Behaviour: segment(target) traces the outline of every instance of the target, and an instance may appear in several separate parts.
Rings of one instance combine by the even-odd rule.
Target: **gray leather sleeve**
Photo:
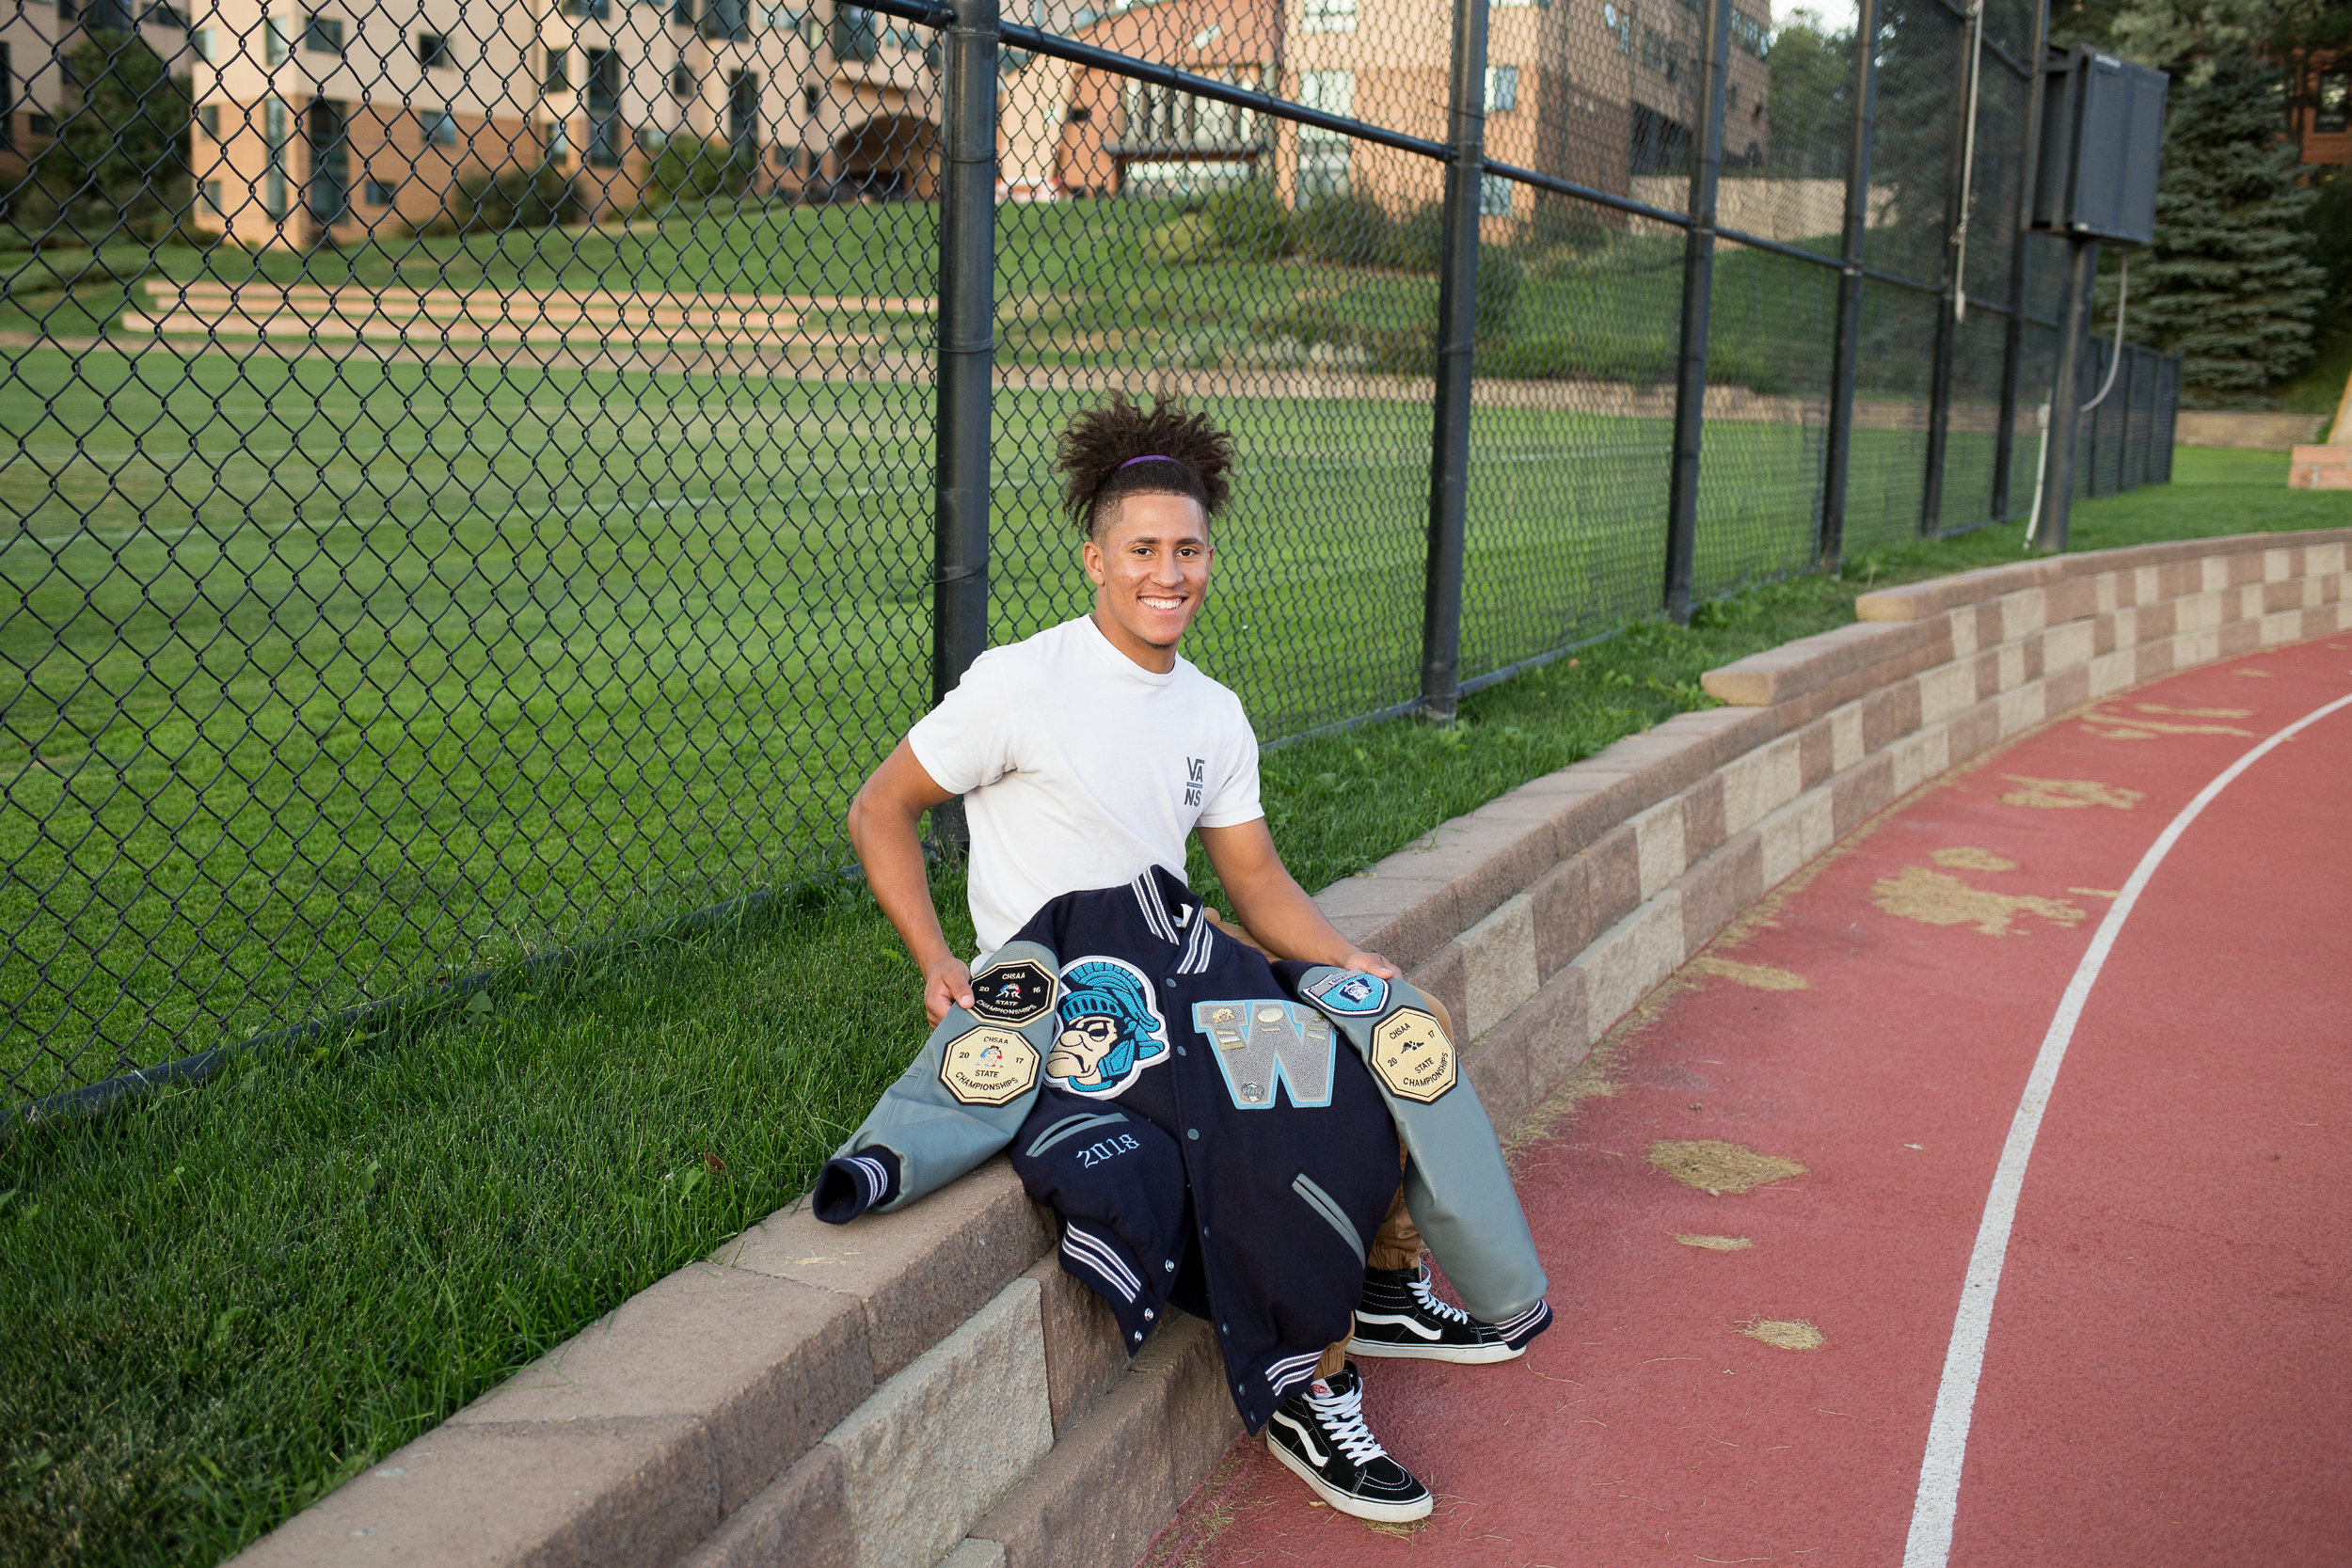
[[[1315,1002],[1310,992],[1332,969],[1318,968],[1302,976],[1300,995],[1331,1018],[1365,1060],[1391,1111],[1407,1157],[1405,1183],[1406,1207],[1470,1315],[1485,1323],[1502,1322],[1533,1307],[1548,1295],[1547,1278],[1493,1128],[1454,1051],[1452,1085],[1427,1102],[1395,1092],[1377,1056],[1382,1028],[1403,1009],[1415,1009],[1436,1021],[1421,992],[1401,979],[1391,981],[1385,1004],[1372,1016],[1350,1015]]]
[[[880,1145],[893,1150],[900,1163],[899,1193],[876,1212],[894,1212],[971,1171],[1009,1144],[1032,1108],[1042,1078],[1042,1064],[1058,1028],[1055,984],[1040,1015],[1013,1028],[954,1007],[930,1036],[922,1051],[835,1154],[836,1159]],[[1025,1040],[1030,1051],[1026,1085],[996,1103],[976,1102],[949,1085],[950,1053],[968,1037],[983,1030],[993,1043],[1009,1034]],[[1057,956],[1037,943],[1012,942],[992,955],[982,975],[1024,960],[1041,966],[1047,976],[1058,976]]]

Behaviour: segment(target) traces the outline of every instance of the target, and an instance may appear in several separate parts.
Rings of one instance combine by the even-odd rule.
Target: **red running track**
[[[1366,1362],[1373,1428],[1438,1494],[1438,1513],[1417,1530],[1368,1527],[1326,1509],[1248,1439],[1155,1544],[1151,1560],[1185,1563],[1903,1564],[1963,1282],[2020,1099],[2061,1000],[2119,892],[2184,806],[2261,741],[2352,690],[2352,638],[2339,636],[2183,673],[2050,725],[1888,811],[1802,875],[1690,969],[1613,1048],[1610,1094],[1583,1100],[1520,1160],[1519,1182],[1561,1318],[1520,1361],[1486,1368]],[[2344,1193],[2352,1154],[2352,716],[2351,705],[2318,720],[2246,768],[2180,834],[2126,915],[2083,1006],[2026,1164],[1966,1435],[1948,1560],[1955,1565],[2352,1565],[2352,1233]],[[1803,1164],[1805,1174],[1721,1196],[1682,1184],[1645,1158],[1659,1140],[1719,1140]],[[1769,1322],[1812,1325],[1818,1348],[1782,1349],[1742,1332]],[[1748,1243],[1719,1251],[1677,1240],[1703,1235]]]

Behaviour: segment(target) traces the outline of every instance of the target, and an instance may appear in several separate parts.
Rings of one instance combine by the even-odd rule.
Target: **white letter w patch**
[[[1317,1108],[1330,1105],[1337,1037],[1331,1022],[1315,1009],[1271,999],[1198,1002],[1192,1010],[1196,1026],[1210,1039],[1234,1105],[1243,1109],[1271,1108],[1277,1078],[1286,1084],[1293,1107]]]

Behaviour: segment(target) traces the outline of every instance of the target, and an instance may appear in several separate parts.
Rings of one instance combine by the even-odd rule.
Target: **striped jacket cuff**
[[[899,1191],[900,1166],[898,1155],[886,1147],[875,1146],[853,1154],[830,1160],[820,1174],[813,1195],[812,1206],[820,1222],[842,1225],[866,1211],[890,1201]]]

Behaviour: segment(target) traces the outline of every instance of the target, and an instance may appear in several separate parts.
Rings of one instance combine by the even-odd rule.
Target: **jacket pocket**
[[[1025,1152],[1026,1159],[1037,1159],[1059,1143],[1081,1132],[1100,1127],[1124,1123],[1127,1119],[1121,1113],[1111,1112],[1097,1114],[1079,1113],[1063,1118],[1050,1125],[1030,1144]]]
[[[1340,1204],[1306,1175],[1302,1173],[1295,1178],[1291,1190],[1336,1230],[1358,1259],[1360,1267],[1366,1260],[1365,1246],[1357,1229]]]

